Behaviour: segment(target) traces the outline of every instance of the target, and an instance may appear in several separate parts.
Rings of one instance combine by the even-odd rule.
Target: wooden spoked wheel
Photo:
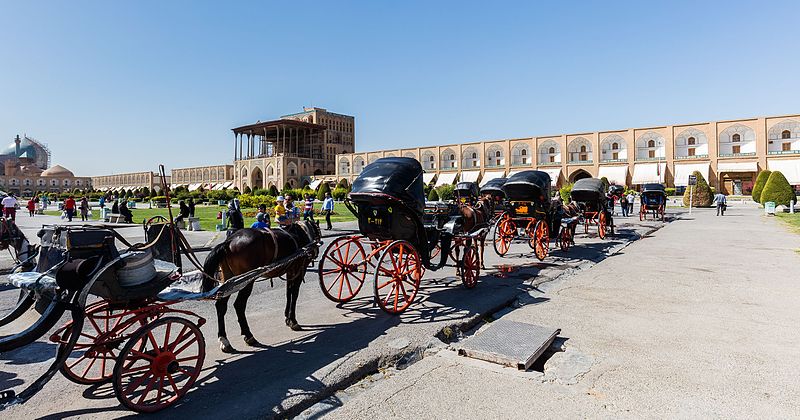
[[[534,252],[536,256],[540,261],[547,257],[549,253],[549,229],[546,222],[543,220],[539,220],[536,224],[534,230],[534,237],[535,241]]]
[[[69,380],[79,384],[88,385],[107,382],[112,379],[118,353],[124,342],[137,330],[145,324],[144,320],[134,321],[135,313],[122,310],[115,311],[109,308],[107,302],[101,301],[91,306],[86,309],[86,319],[81,332],[69,357],[60,368],[60,372]],[[66,345],[72,332],[72,322],[70,321],[54,335],[60,349]]]
[[[318,271],[320,286],[324,295],[329,299],[335,302],[342,303],[350,301],[357,295],[364,283],[367,275],[366,262],[366,252],[359,241],[360,237],[339,237],[328,245],[319,263]]]
[[[480,273],[480,262],[479,253],[477,249],[477,244],[471,244],[473,245],[466,246],[462,260],[462,282],[466,289],[474,288],[477,284]]]
[[[379,306],[389,314],[399,314],[408,308],[413,301],[419,289],[422,275],[422,266],[420,258],[415,248],[407,241],[399,240],[391,243],[383,250],[379,258],[374,275],[374,295]]]
[[[537,223],[537,219],[531,219],[525,228],[525,232],[528,239],[528,244],[531,249],[535,249],[536,244],[535,235],[535,231]]]
[[[511,243],[516,236],[517,228],[516,224],[509,218],[501,218],[495,227],[494,232],[493,244],[496,252],[499,256],[504,256],[509,250]]]
[[[129,409],[142,413],[152,413],[168,407],[180,400],[193,386],[202,369],[205,355],[205,343],[201,332],[197,325],[185,319],[176,317],[166,317],[155,321],[137,331],[122,349],[116,364],[113,377],[113,387],[118,400]]]
[[[607,230],[607,216],[605,212],[600,212],[598,219],[599,219],[598,224],[598,234],[601,239],[605,239],[606,238]]]
[[[566,253],[570,248],[572,239],[571,230],[569,226],[566,226],[561,229],[559,240],[560,249]]]

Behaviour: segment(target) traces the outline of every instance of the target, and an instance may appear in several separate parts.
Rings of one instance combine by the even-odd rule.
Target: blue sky
[[[158,163],[178,167],[231,162],[233,153],[232,127],[291,113],[312,105],[355,116],[357,150],[364,150],[588,131],[800,112],[800,59],[796,23],[800,2],[548,2],[347,2],[51,1],[2,1],[0,8],[0,140],[10,143],[14,135],[24,133],[48,143],[55,160],[81,176],[155,169]]]

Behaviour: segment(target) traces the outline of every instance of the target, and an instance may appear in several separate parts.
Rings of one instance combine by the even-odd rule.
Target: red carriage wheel
[[[536,223],[534,231],[534,235],[535,243],[534,251],[536,256],[540,261],[547,257],[549,253],[549,229],[546,222],[541,220]]]
[[[480,264],[479,253],[477,249],[477,243],[466,247],[464,253],[462,261],[462,283],[467,289],[474,288],[477,284],[480,273]]]
[[[332,301],[342,303],[350,301],[357,295],[364,283],[367,275],[366,264],[366,252],[359,241],[360,237],[343,237],[338,238],[329,244],[320,260],[318,270],[320,286],[324,295]]]
[[[496,253],[500,256],[504,256],[509,250],[511,243],[516,235],[517,231],[516,224],[510,218],[501,218],[495,227],[494,232],[494,237],[493,242]]]
[[[420,258],[415,248],[407,241],[400,240],[390,243],[382,252],[377,263],[374,275],[374,295],[379,306],[389,314],[399,314],[409,307],[418,292],[422,275],[422,266]]]
[[[537,219],[531,219],[525,228],[525,232],[528,239],[528,244],[531,249],[535,249],[535,231],[537,223]]]
[[[118,358],[113,377],[113,387],[118,400],[129,409],[142,413],[156,412],[172,405],[178,401],[191,389],[201,372],[205,355],[205,343],[202,333],[196,324],[186,319],[175,317],[166,317],[155,321],[137,331],[125,345]]]
[[[107,382],[112,379],[116,360],[119,351],[126,339],[145,323],[144,319],[135,320],[135,313],[123,310],[113,311],[105,300],[92,305],[86,309],[86,321],[70,356],[60,368],[60,372],[69,380],[79,384],[88,385]],[[72,321],[61,327],[53,337],[60,348],[66,345],[72,331]]]
[[[606,237],[607,221],[607,217],[605,212],[600,212],[599,214],[598,227],[598,234],[601,239],[605,239]]]
[[[567,226],[562,228],[559,240],[560,249],[565,252],[569,250],[571,243],[572,239],[571,230],[569,226]]]

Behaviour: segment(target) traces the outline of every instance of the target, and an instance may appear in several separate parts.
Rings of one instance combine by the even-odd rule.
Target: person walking
[[[627,198],[628,206],[628,215],[632,215],[633,213],[635,200],[635,196],[633,192],[629,191],[626,197]]]
[[[329,192],[325,193],[325,198],[322,205],[322,210],[325,215],[325,220],[327,225],[326,230],[332,230],[332,225],[330,217],[334,209],[334,201]]]
[[[81,219],[81,221],[88,221],[88,215],[90,208],[87,197],[84,196],[81,200],[80,206],[79,207]]]
[[[238,230],[244,228],[244,218],[242,213],[240,207],[238,199],[233,199],[229,201],[227,214],[228,226],[227,234],[229,235]]]
[[[13,221],[15,221],[16,212],[17,200],[13,192],[9,194],[9,195],[2,199],[3,213],[6,218],[10,218]]]
[[[194,218],[195,216],[195,207],[196,205],[194,200],[191,196],[188,201],[188,205],[189,215],[190,218]]]
[[[716,194],[714,198],[714,202],[716,203],[716,216],[724,216],[724,213],[726,209],[726,204],[727,200],[725,195],[721,192]]]
[[[43,194],[41,198],[42,208],[43,211],[48,209],[47,208],[49,203],[49,199],[47,195],[45,194]]]
[[[314,198],[310,194],[306,194],[305,197],[303,216],[303,221],[314,221],[313,206],[314,202]]]
[[[29,216],[32,217],[34,217],[36,208],[36,204],[34,200],[32,199],[28,201],[26,206],[29,212]]]
[[[629,215],[628,212],[628,204],[627,197],[625,194],[621,194],[623,195],[620,195],[620,204],[621,212],[623,217],[627,217]]]
[[[99,197],[99,206],[102,210],[105,206],[105,203],[106,199],[104,195]]]
[[[69,222],[73,222],[72,221],[75,215],[76,209],[76,203],[73,197],[71,195],[65,200],[64,205],[64,210],[66,214],[66,216]]]

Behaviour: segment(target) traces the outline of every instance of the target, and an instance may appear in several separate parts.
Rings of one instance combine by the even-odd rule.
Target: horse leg
[[[287,278],[287,299],[285,311],[286,325],[294,331],[301,331],[302,328],[296,319],[296,306],[299,295],[299,290],[305,273],[305,269],[299,269],[297,275]]]
[[[216,301],[215,306],[217,315],[218,327],[218,339],[220,343],[220,348],[223,353],[235,353],[236,351],[231,345],[226,335],[225,321],[225,317],[227,310],[227,306],[229,299],[229,295]]]
[[[240,326],[241,334],[244,338],[245,343],[250,346],[256,346],[260,345],[253,335],[249,327],[246,316],[246,308],[248,299],[252,292],[254,283],[251,283],[240,291],[239,292],[233,306],[234,306],[237,316],[237,320]]]

